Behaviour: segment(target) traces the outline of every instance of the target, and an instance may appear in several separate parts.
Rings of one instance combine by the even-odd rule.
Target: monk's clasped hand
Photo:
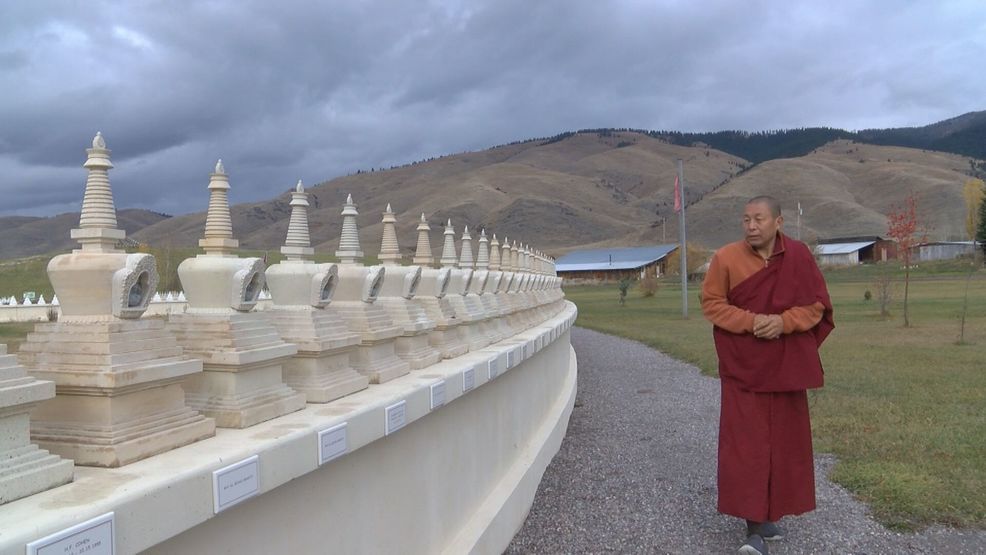
[[[778,338],[783,332],[783,320],[780,315],[765,315],[759,314],[754,317],[754,327],[753,332],[755,337],[768,340]]]

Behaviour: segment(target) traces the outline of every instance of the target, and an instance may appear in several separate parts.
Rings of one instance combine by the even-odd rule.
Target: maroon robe
[[[758,339],[752,334],[734,334],[715,326],[713,331],[718,357],[722,392],[719,442],[718,511],[756,522],[775,521],[785,515],[802,513],[815,509],[813,457],[806,389],[821,387],[824,375],[817,349],[834,327],[831,303],[822,276],[805,244],[784,237],[784,251],[778,252],[779,238],[769,265],[731,289],[728,294],[728,303],[758,314],[779,314],[789,308],[820,303],[825,307],[821,321],[809,331],[786,334],[775,340]]]

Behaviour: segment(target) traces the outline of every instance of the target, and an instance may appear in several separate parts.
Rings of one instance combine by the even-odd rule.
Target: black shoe
[[[747,534],[751,535],[755,534],[760,536],[767,541],[773,541],[782,540],[785,536],[783,531],[775,522],[753,523],[748,520]]]
[[[759,525],[759,529],[757,533],[766,541],[775,541],[782,540],[785,536],[783,531],[776,523],[770,522],[766,522]]]
[[[739,548],[738,553],[741,555],[768,555],[768,551],[767,544],[761,536],[757,534],[752,534],[747,539],[745,543]]]

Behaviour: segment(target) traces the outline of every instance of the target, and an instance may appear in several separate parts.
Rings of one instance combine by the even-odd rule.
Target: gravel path
[[[575,327],[572,338],[579,362],[578,394],[565,441],[544,475],[527,521],[507,549],[506,553],[735,553],[746,529],[740,520],[716,513],[716,450],[719,396],[718,380],[702,376],[696,368],[635,342]],[[782,519],[789,538],[769,545],[772,555],[809,554],[986,553],[986,531],[959,531],[938,527],[916,534],[901,534],[887,530],[871,519],[865,506],[826,478],[835,460],[829,455],[816,456],[817,510],[806,515]]]

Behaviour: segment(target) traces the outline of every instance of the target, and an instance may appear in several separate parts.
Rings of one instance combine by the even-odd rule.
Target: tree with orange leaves
[[[909,273],[912,258],[916,247],[927,240],[926,226],[922,224],[918,217],[917,198],[911,193],[904,200],[902,204],[893,206],[887,215],[888,223],[887,235],[898,243],[897,249],[899,257],[904,263],[905,274],[903,316],[904,314],[904,327],[910,327],[908,307]]]

